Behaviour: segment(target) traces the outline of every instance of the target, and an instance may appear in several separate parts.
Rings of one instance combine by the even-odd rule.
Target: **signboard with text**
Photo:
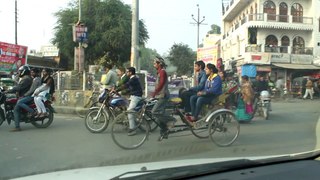
[[[6,43],[4,42],[0,42],[0,72],[9,72],[13,71],[14,72],[18,70],[18,68],[26,63],[27,51],[27,46],[23,46],[19,45]]]
[[[83,43],[88,41],[88,37],[87,34],[88,32],[87,27],[82,24],[78,24],[80,25],[74,25],[73,28],[73,40],[74,42],[78,42]]]
[[[213,47],[199,48],[198,47],[197,55],[197,59],[198,61],[201,60],[207,64],[208,63],[216,64],[216,60],[218,59],[218,46],[211,46]]]

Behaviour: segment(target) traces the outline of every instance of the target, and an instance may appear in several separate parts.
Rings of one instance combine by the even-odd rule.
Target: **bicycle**
[[[189,122],[179,108],[181,102],[174,99],[172,99],[166,109],[171,109],[174,115],[171,117],[174,119],[174,123],[169,122],[170,125],[168,133],[171,137],[180,137],[171,135],[188,130],[195,136],[199,138],[208,138],[210,135],[210,138],[216,145],[221,146],[228,146],[232,144],[237,138],[239,134],[240,130],[240,126],[238,122],[235,117],[234,113],[230,110],[222,108],[223,109],[208,109],[207,115],[194,123]],[[113,122],[111,130],[112,138],[114,142],[118,146],[123,149],[135,149],[141,146],[148,138],[150,131],[150,127],[148,122],[145,116],[147,107],[149,101],[144,99],[141,108],[135,112],[137,117],[136,127],[134,128],[139,132],[134,136],[128,136],[127,132],[129,127],[128,113],[134,113],[132,112],[124,112],[118,115]],[[176,116],[180,117],[182,124],[175,124],[177,120]],[[158,140],[160,141],[168,137],[160,136]],[[157,121],[153,120],[155,124],[159,125]],[[181,136],[186,136],[186,134],[182,134]]]

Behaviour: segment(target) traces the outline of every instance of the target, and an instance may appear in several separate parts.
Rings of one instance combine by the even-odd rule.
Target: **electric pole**
[[[202,22],[205,20],[205,16],[203,16],[203,18],[200,22],[200,11],[199,4],[197,4],[198,13],[197,15],[197,19],[195,19],[193,14],[191,15],[193,20],[196,22],[191,24],[196,24],[197,26],[197,48],[199,48],[199,33],[200,25],[207,25]]]
[[[18,44],[17,39],[17,0],[15,0],[15,44]]]
[[[139,44],[139,0],[132,0],[132,32],[131,39],[132,37],[131,50],[131,66],[135,67],[138,73],[139,71],[140,73],[140,64],[138,60],[139,56],[138,52],[140,51],[138,50]]]

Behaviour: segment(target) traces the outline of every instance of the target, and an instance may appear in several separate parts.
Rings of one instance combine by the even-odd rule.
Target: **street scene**
[[[182,160],[192,160],[204,166],[208,159],[222,159],[225,164],[227,158],[272,157],[287,155],[291,159],[307,152],[320,153],[320,4],[319,0],[294,1],[290,0],[224,0],[220,1],[204,0],[200,2],[181,0],[63,0],[55,1],[43,0],[5,1],[0,7],[0,20],[3,25],[0,31],[0,180],[4,180],[66,170],[98,167],[144,163],[159,163],[163,166],[171,160],[170,166]]]
[[[9,130],[12,126],[5,124],[0,127],[0,147],[2,155],[0,158],[0,173],[2,179],[27,175],[68,169],[90,167],[124,164],[142,162],[161,161],[175,159],[216,158],[257,156],[285,154],[302,152],[319,147],[319,140],[317,136],[320,130],[319,119],[320,114],[318,109],[319,99],[313,101],[307,100],[292,100],[287,102],[281,101],[273,103],[273,111],[270,111],[270,120],[264,120],[257,115],[250,123],[241,124],[239,137],[234,144],[228,147],[218,147],[209,139],[199,139],[195,137],[189,132],[180,136],[176,133],[173,138],[169,135],[168,139],[158,142],[159,130],[152,132],[148,140],[140,147],[134,150],[124,150],[115,145],[111,138],[109,127],[105,132],[97,134],[90,133],[84,126],[84,120],[72,114],[66,114],[56,113],[54,121],[50,127],[43,129],[37,129],[31,125],[27,124],[22,124],[24,130],[18,133],[12,134]],[[302,137],[305,141],[296,141]]]

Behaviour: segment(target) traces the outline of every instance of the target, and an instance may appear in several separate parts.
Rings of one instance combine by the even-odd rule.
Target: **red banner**
[[[18,68],[26,63],[27,49],[27,48],[28,47],[19,45],[6,43],[4,42],[0,42],[0,72],[8,72],[17,71]]]

